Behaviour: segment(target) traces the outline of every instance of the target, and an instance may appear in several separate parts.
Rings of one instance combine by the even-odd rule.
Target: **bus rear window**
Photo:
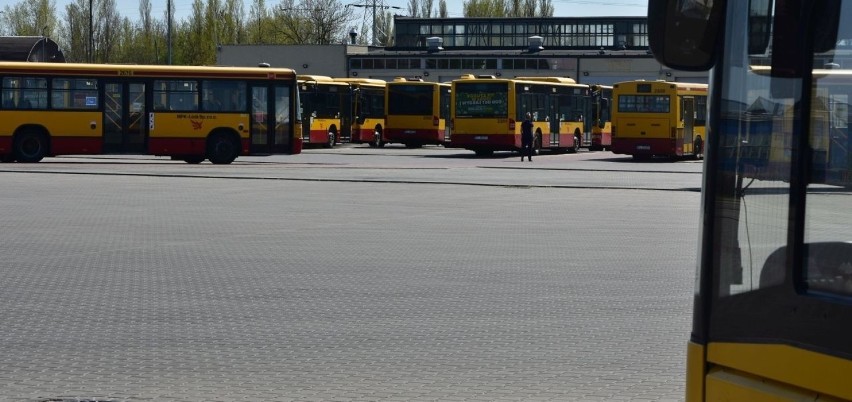
[[[456,117],[508,117],[508,83],[458,83],[455,87],[455,112]]]
[[[620,112],[637,113],[669,113],[671,101],[669,95],[620,95],[618,98],[617,110]]]
[[[388,114],[393,115],[432,115],[433,97],[433,90],[432,86],[426,85],[390,85],[388,88]]]

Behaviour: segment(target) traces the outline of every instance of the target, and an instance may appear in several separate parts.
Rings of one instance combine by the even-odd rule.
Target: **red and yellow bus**
[[[408,79],[400,77],[391,82],[387,83],[385,106],[387,111],[384,134],[384,141],[388,143],[400,143],[411,148],[419,147],[426,144],[440,145],[449,139],[449,134],[447,122],[450,111],[450,95],[451,85],[447,83],[425,82],[421,79]]]
[[[0,158],[4,161],[37,162],[48,156],[80,154],[127,153],[167,156],[190,163],[199,163],[206,159],[216,164],[228,164],[240,155],[295,154],[301,151],[296,74],[291,69],[269,68],[71,64],[0,62]]]
[[[344,134],[345,139],[356,144],[368,144],[372,147],[379,147],[384,146],[385,142],[383,135],[385,123],[385,90],[386,82],[382,80],[365,78],[333,78],[337,82],[349,84],[349,99],[346,103],[350,105],[345,115],[352,117],[341,123],[348,128]]]
[[[591,134],[587,141],[584,140],[584,144],[590,151],[611,149],[612,139],[611,111],[613,90],[612,86],[598,85],[590,85],[592,101],[592,111],[591,128],[586,132]]]
[[[707,109],[707,84],[658,81],[635,80],[618,83],[613,86],[613,93],[615,106],[612,112],[613,127],[612,152],[618,154],[626,154],[638,159],[660,156],[668,157],[701,156],[707,139],[705,128]]]
[[[573,79],[557,77],[520,77],[512,79],[501,79],[490,76],[465,76],[452,82],[451,101],[452,132],[449,147],[470,149],[478,155],[489,155],[496,151],[519,151],[521,147],[521,122],[527,112],[532,113],[536,150],[547,149],[558,152],[575,152],[581,147],[586,127],[584,120],[591,110],[589,85],[577,84]]]
[[[297,75],[300,88],[301,109],[303,114],[303,126],[302,141],[304,145],[321,145],[330,148],[342,140],[343,126],[342,122],[352,120],[347,114],[351,112],[348,107],[350,86],[346,83],[337,81],[327,76],[305,75]]]

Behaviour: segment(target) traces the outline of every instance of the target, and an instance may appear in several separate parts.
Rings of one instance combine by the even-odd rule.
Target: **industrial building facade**
[[[447,82],[464,74],[485,75],[508,78],[522,76],[551,76],[570,77],[582,83],[610,84],[621,81],[636,79],[707,82],[707,73],[676,71],[664,68],[651,56],[648,45],[647,19],[643,17],[461,18],[423,18],[395,17],[394,46],[378,47],[344,44],[324,46],[221,46],[218,61],[219,65],[252,65],[264,62],[277,66],[294,68],[301,74],[327,75],[391,80],[395,77],[418,77],[426,81]]]

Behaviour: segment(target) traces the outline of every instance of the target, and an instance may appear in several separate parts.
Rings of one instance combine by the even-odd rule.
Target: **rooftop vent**
[[[443,50],[442,44],[444,40],[440,37],[430,37],[426,39],[428,50],[431,52],[437,52]]]
[[[544,49],[543,44],[543,37],[539,36],[532,36],[528,38],[528,43],[529,47],[528,48],[529,52],[536,52],[540,51]]]

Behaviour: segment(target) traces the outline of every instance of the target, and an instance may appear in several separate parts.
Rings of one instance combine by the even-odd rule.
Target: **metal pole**
[[[93,36],[93,0],[89,0],[89,28],[88,35],[87,58],[87,62],[91,63],[93,62],[94,54],[93,49],[94,45]]]
[[[376,9],[377,7],[376,0],[373,0],[373,14],[372,35],[372,44],[373,46],[377,46],[377,20]]]
[[[171,36],[172,30],[172,11],[171,0],[168,0],[167,3],[167,35],[168,60],[168,65],[172,65],[172,40]]]
[[[46,62],[46,31],[48,27],[44,26],[42,30],[42,53],[41,62]]]

